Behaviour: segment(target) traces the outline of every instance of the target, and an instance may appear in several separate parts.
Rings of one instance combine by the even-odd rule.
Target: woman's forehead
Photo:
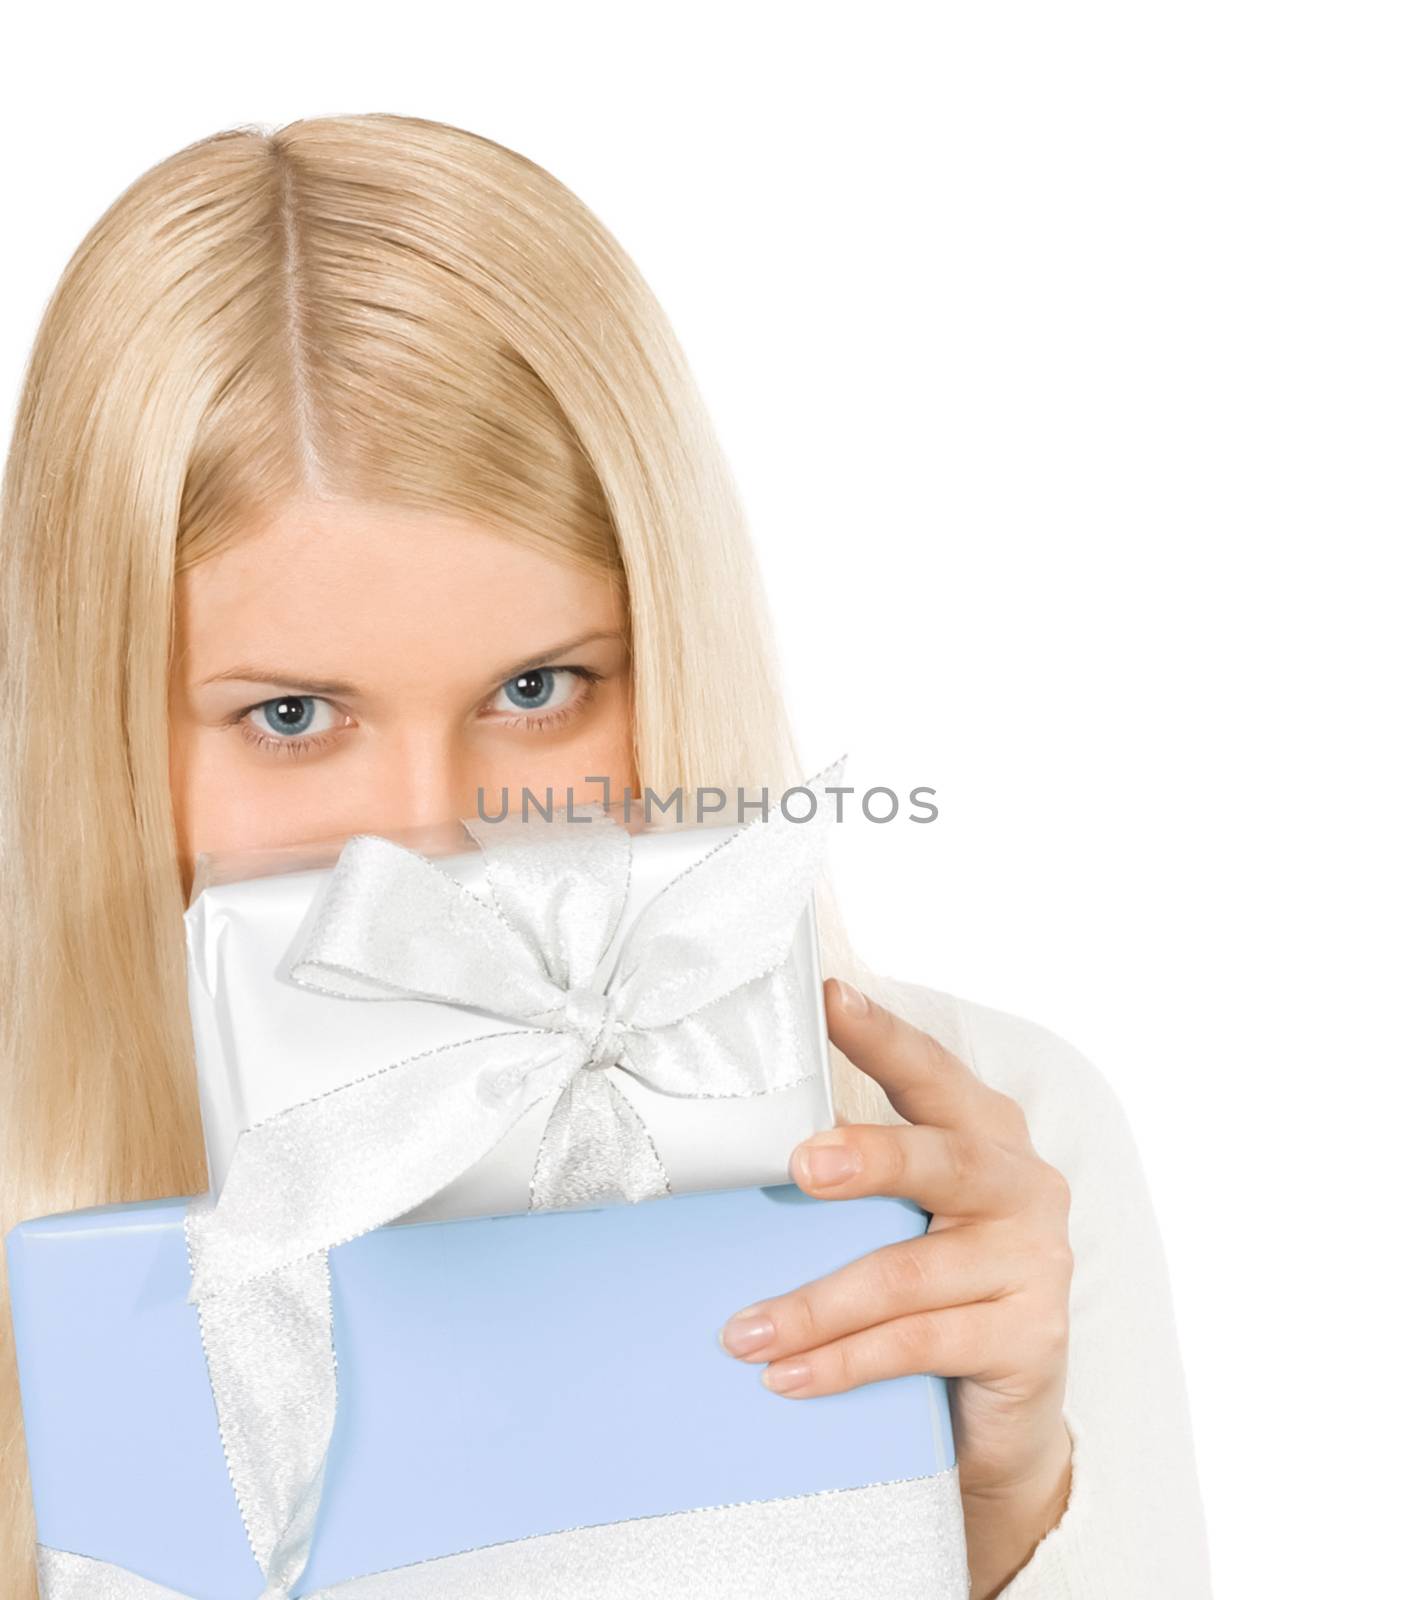
[[[188,685],[223,679],[334,684],[344,691],[368,676],[380,682],[444,671],[456,675],[512,671],[535,653],[546,655],[590,636],[618,633],[624,622],[618,592],[608,579],[467,519],[340,501],[290,506],[208,560],[182,574],[177,585],[178,656]]]

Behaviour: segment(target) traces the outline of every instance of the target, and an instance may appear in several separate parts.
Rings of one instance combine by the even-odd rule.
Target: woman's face
[[[569,785],[580,803],[602,797],[598,778],[609,776],[613,800],[627,784],[639,788],[631,754],[630,684],[625,611],[609,582],[457,518],[349,502],[299,501],[179,579],[170,704],[170,772],[181,862],[188,892],[195,853],[275,845],[344,834],[409,828],[473,814],[480,788],[490,815],[500,809],[503,787],[515,808],[523,787],[562,803]]]

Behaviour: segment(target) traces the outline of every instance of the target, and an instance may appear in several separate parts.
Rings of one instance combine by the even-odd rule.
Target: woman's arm
[[[1018,1101],[1025,1112],[1035,1149],[1064,1175],[1072,1191],[1068,1225],[1073,1258],[1064,1418],[1073,1443],[1068,1499],[1059,1520],[999,1594],[999,1600],[1203,1600],[1211,1595],[1206,1538],[1184,1376],[1163,1246],[1142,1163],[1121,1103],[1103,1075],[1064,1040],[1031,1022],[924,988],[880,978],[872,986],[876,998],[930,1033],[970,1064],[983,1081]],[[969,1527],[981,1539],[983,1511],[965,1503]]]

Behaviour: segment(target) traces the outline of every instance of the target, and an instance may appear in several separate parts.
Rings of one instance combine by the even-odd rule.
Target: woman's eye
[[[318,696],[284,695],[260,703],[248,712],[253,732],[267,740],[285,742],[330,731],[335,724],[329,703]],[[318,707],[324,708],[319,715]]]
[[[487,709],[492,712],[506,714],[511,717],[560,711],[572,703],[580,691],[584,674],[575,669],[543,667],[519,674],[503,683]]]

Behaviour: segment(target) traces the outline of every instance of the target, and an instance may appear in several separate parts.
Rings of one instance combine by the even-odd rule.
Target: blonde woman
[[[369,114],[225,131],[180,150],[127,188],[84,239],[47,307],[26,375],[3,488],[3,577],[3,1214],[0,1223],[94,1204],[200,1192],[206,1186],[185,1005],[181,920],[195,852],[407,826],[458,816],[477,786],[562,790],[608,773],[618,786],[783,785],[803,777],[779,699],[758,582],[727,469],[667,318],[602,222],[539,165],[487,139],[427,119]],[[949,1374],[973,1597],[1192,1600],[1207,1593],[1205,1547],[1182,1375],[1159,1233],[1124,1115],[1097,1069],[1041,1027],[863,967],[829,898],[822,909],[839,1129],[798,1148],[794,1177],[816,1196],[906,1195],[934,1215],[927,1234],[739,1312],[723,1336],[790,1403],[911,1371]],[[0,1560],[5,1600],[33,1600],[34,1540],[12,1350],[0,1351]]]

